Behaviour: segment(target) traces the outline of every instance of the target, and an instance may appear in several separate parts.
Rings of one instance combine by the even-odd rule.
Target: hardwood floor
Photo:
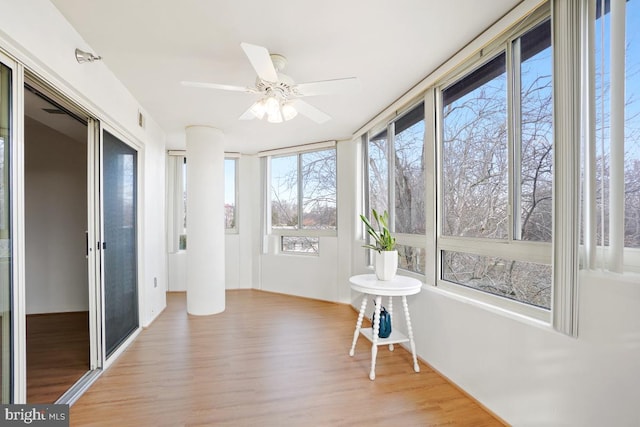
[[[88,312],[74,312],[31,315],[27,316],[27,403],[53,403],[82,376],[89,370],[89,335]]]
[[[72,426],[348,426],[404,425],[409,426],[493,426],[502,424],[443,378],[421,363],[421,373],[413,372],[410,352],[397,347],[393,353],[380,346],[375,381],[368,380],[370,361],[370,343],[362,337],[358,341],[354,358],[348,356],[357,314],[349,306],[251,290],[227,291],[226,310],[219,315],[200,317],[186,315],[185,294],[168,293],[168,307],[72,407],[70,418]]]

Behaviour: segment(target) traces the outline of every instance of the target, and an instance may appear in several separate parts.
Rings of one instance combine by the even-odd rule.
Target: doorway
[[[43,92],[27,84],[24,89],[25,269],[26,346],[27,403],[54,403],[91,369],[90,357],[89,292],[90,284],[88,268],[88,200],[87,187],[88,120],[50,98]]]

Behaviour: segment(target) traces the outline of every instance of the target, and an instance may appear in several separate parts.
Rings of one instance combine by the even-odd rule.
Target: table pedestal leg
[[[417,361],[416,353],[415,344],[413,336],[411,323],[409,311],[406,296],[402,296],[403,305],[405,314],[408,333],[412,354],[414,365],[414,372],[421,372]]]
[[[363,320],[364,315],[367,304],[367,295],[364,293],[359,314],[353,339],[352,346],[349,353],[350,356],[354,356],[355,352],[355,348]]]
[[[373,381],[375,378],[375,369],[377,354],[378,339],[380,323],[380,318],[381,304],[382,300],[380,295],[375,297],[375,308],[373,322],[373,329],[371,357],[371,369],[369,377]]]
[[[388,311],[391,321],[392,325],[392,329],[391,329],[393,332],[393,297],[391,296],[389,296],[388,305]],[[389,344],[388,348],[389,348],[390,352],[394,350],[394,344]]]

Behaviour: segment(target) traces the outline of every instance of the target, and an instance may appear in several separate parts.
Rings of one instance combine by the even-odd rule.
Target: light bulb
[[[287,121],[293,119],[298,114],[297,111],[292,104],[288,102],[283,104],[282,109],[282,114],[285,121]]]
[[[273,115],[277,113],[279,114],[280,106],[279,100],[272,96],[267,98],[266,97],[265,104],[266,111],[269,116]]]
[[[267,114],[267,118],[268,122],[273,123],[282,123],[283,119],[279,106],[273,111],[269,111]]]

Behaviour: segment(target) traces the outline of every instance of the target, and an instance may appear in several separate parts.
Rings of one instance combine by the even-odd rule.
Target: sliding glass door
[[[103,163],[103,181],[102,185],[103,207],[104,240],[102,246],[103,252],[104,280],[105,350],[107,358],[139,327],[137,281],[137,151],[107,131],[103,131],[102,159]]]
[[[9,403],[11,399],[12,371],[12,246],[11,217],[11,179],[11,168],[10,157],[12,142],[12,69],[6,66],[0,62],[0,319],[0,340],[1,374],[0,403]]]

